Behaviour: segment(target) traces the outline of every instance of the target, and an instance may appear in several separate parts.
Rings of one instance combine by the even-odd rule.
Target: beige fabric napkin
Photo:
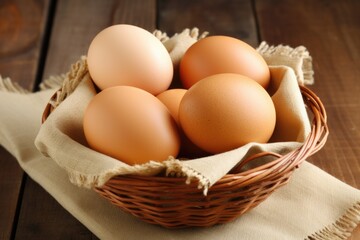
[[[273,143],[267,144],[251,143],[237,149],[219,154],[193,160],[181,161],[171,158],[163,163],[153,162],[141,165],[131,166],[110,157],[97,152],[87,147],[82,128],[83,113],[88,103],[96,93],[94,86],[87,71],[85,58],[75,65],[79,72],[84,69],[84,73],[75,75],[82,76],[81,81],[73,93],[66,98],[50,115],[43,124],[36,139],[36,145],[41,152],[55,160],[58,164],[68,172],[71,181],[76,185],[91,188],[95,186],[101,186],[113,176],[127,174],[153,175],[166,168],[168,172],[175,172],[187,176],[189,180],[196,178],[205,186],[205,190],[222,177],[245,157],[248,152],[269,151],[283,154],[300,146],[310,131],[309,122],[303,102],[295,76],[291,69],[283,66],[279,67],[271,67],[272,83],[277,90],[272,97],[277,111],[277,124],[276,129],[272,137]],[[61,146],[62,151],[58,151],[58,146]]]
[[[304,162],[300,168],[294,172],[288,184],[273,193],[270,197],[255,208],[241,217],[230,223],[209,228],[194,228],[178,230],[170,230],[144,223],[132,216],[124,213],[96,194],[94,191],[78,187],[69,182],[67,173],[52,160],[40,154],[34,145],[34,140],[39,130],[42,112],[49,98],[55,90],[51,90],[30,94],[11,93],[8,89],[18,90],[10,84],[0,84],[0,125],[0,144],[16,157],[21,167],[65,208],[91,231],[101,239],[123,239],[134,240],[139,239],[174,240],[187,239],[191,240],[216,239],[232,240],[239,239],[249,240],[264,239],[274,240],[283,239],[345,239],[356,225],[360,223],[360,191],[351,187],[327,174],[310,163]],[[0,77],[0,83],[4,81]]]
[[[37,148],[45,155],[50,157],[57,162],[59,166],[65,169],[68,173],[70,180],[76,185],[89,188],[101,186],[114,176],[127,174],[154,175],[165,169],[167,173],[186,176],[188,182],[194,179],[199,181],[199,187],[203,188],[205,195],[209,188],[251,153],[267,151],[284,154],[301,146],[310,131],[310,125],[298,84],[303,78],[297,78],[296,74],[303,76],[303,70],[297,71],[302,65],[302,57],[304,50],[298,51],[289,47],[278,47],[276,52],[270,47],[268,52],[263,43],[259,49],[261,54],[266,55],[275,65],[277,57],[281,59],[280,63],[285,64],[284,59],[285,54],[289,54],[288,58],[293,62],[300,62],[292,68],[285,65],[277,66],[270,66],[271,78],[271,83],[269,87],[276,110],[276,125],[274,133],[269,144],[250,143],[234,150],[206,157],[184,161],[180,161],[171,156],[165,161],[160,163],[152,161],[142,165],[130,166],[122,162],[92,150],[87,145],[83,133],[82,123],[84,111],[90,101],[96,93],[95,88],[88,71],[85,57],[73,65],[64,82],[63,87],[70,92],[62,91],[66,93],[66,98],[59,95],[62,101],[43,124],[35,141]],[[159,37],[167,48],[172,58],[175,68],[181,57],[189,46],[206,34],[202,34],[199,38],[197,31],[184,30],[183,32],[168,39],[158,32],[153,33]],[[58,146],[62,147],[62,151],[58,151]],[[292,49],[291,55],[288,49]]]

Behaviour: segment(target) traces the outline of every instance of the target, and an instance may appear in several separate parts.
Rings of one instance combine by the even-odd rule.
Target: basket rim
[[[232,221],[257,206],[276,190],[286,184],[294,170],[300,166],[302,162],[322,148],[326,142],[329,132],[326,112],[323,104],[320,99],[315,93],[305,86],[299,85],[305,106],[312,112],[311,130],[307,138],[301,146],[284,155],[270,152],[261,152],[243,160],[228,173],[211,186],[205,196],[197,180],[187,181],[187,177],[172,177],[160,175],[150,176],[128,175],[118,175],[111,178],[101,187],[93,187],[92,190],[120,209],[140,219],[145,222],[172,229],[190,227],[207,227]],[[61,87],[50,99],[44,110],[42,117],[44,123],[51,113],[63,101],[53,104],[62,98],[58,95],[62,95],[64,100],[69,94],[65,91],[65,98]],[[246,164],[266,155],[274,157],[274,160],[253,168],[241,171]]]
[[[325,108],[319,97],[311,90],[307,86],[300,85],[299,87],[305,104],[313,114],[313,118],[311,124],[311,130],[303,145],[284,155],[271,152],[262,152],[245,159],[238,165],[216,182],[209,190],[214,189],[215,185],[228,184],[232,181],[237,184],[244,185],[252,184],[258,182],[283,174],[291,173],[293,169],[299,166],[305,159],[314,154],[322,148],[326,142],[329,132],[327,121],[327,117]],[[174,183],[180,181],[184,182],[185,177],[152,176],[126,175],[117,175],[107,181],[110,182],[115,179],[129,178],[136,179],[140,181],[147,181],[149,178],[153,181],[165,182],[169,181]],[[259,157],[262,157],[266,155],[275,157],[274,160],[256,167],[244,171],[240,170],[248,163],[255,160]],[[43,112],[42,119],[42,123],[44,123],[51,113],[56,108],[50,103],[55,100],[62,90],[62,88],[60,88],[52,95]]]

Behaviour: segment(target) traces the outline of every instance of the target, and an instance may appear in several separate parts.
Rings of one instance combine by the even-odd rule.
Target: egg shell
[[[244,75],[255,80],[266,89],[268,87],[270,79],[270,72],[266,62],[260,54],[252,47],[246,43],[238,39],[227,36],[211,36],[201,39],[190,47],[185,53],[181,60],[179,69],[181,81],[185,88],[189,88],[194,84],[204,78],[213,75],[223,73],[234,73]]]
[[[114,86],[124,85],[137,87],[145,90],[155,95],[167,89],[171,83],[173,75],[173,65],[169,53],[160,41],[151,33],[139,27],[125,24],[119,24],[108,27],[97,34],[90,44],[87,55],[87,61],[89,72],[95,84],[102,90]]]
[[[154,96],[147,92],[138,88],[127,86],[116,86],[102,91],[93,98],[86,109],[83,121],[84,134],[90,147],[95,150],[131,165],[145,163],[150,160],[159,161],[167,160],[169,156],[177,157],[180,147],[180,140],[179,135],[175,121],[170,114],[164,104]]]
[[[186,136],[181,128],[178,115],[179,115],[179,109],[180,103],[187,90],[183,89],[176,88],[174,89],[170,89],[160,93],[157,97],[167,108],[174,119],[177,123],[179,129],[179,133],[181,141],[179,156],[182,158],[196,158],[205,156],[210,154],[200,148],[190,141],[188,137]]]
[[[156,97],[166,106],[170,113],[173,117],[176,122],[179,123],[178,118],[178,111],[181,100],[187,90],[185,89],[176,88],[174,89],[170,89],[163,92],[157,95]]]
[[[236,74],[227,73],[225,74],[219,74],[208,77],[198,82],[189,89],[183,97],[179,109],[179,118],[181,126],[188,138],[198,146],[210,153],[219,153],[240,147],[250,142],[266,143],[270,138],[275,128],[276,116],[275,108],[271,98],[264,88],[250,78]]]

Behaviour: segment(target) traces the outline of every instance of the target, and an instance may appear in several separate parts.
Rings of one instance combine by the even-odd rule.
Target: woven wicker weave
[[[245,160],[211,187],[207,195],[203,196],[203,191],[197,187],[197,181],[185,185],[185,178],[168,177],[161,175],[148,177],[140,176],[117,176],[109,180],[103,187],[94,189],[99,194],[126,212],[130,213],[146,222],[163,226],[169,228],[180,228],[194,226],[202,227],[229,222],[253,208],[263,201],[275,190],[287,183],[293,171],[307,158],[322,148],[326,141],[328,134],[327,119],[325,109],[319,98],[307,87],[301,86],[301,92],[305,103],[313,116],[311,131],[303,146],[283,156],[275,153],[264,152],[251,157]],[[265,155],[272,155],[274,160],[270,162],[249,170],[242,170],[243,166],[259,157]],[[43,120],[44,122],[52,110],[52,106],[48,104],[44,112]]]

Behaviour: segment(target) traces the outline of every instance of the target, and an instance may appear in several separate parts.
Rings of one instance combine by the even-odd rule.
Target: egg
[[[250,142],[266,143],[270,138],[275,128],[276,116],[275,108],[272,99],[264,88],[255,81],[243,75],[227,73],[210,76],[199,81],[195,84],[186,92],[181,101],[179,108],[179,118],[180,124],[187,137],[198,146],[206,151],[214,154],[234,149],[242,146]]]
[[[176,123],[164,104],[153,95],[141,89],[130,86],[115,86],[104,90],[93,97],[85,111],[83,121],[84,135],[90,147],[95,150],[131,165],[146,163],[151,160],[156,161],[161,161],[166,160],[170,156],[176,157],[179,152],[180,146],[180,139]]]
[[[160,41],[151,33],[139,27],[125,24],[118,24],[106,28],[97,34],[90,44],[87,54],[87,62],[90,75],[97,86],[102,90],[114,86],[119,86],[124,85],[137,87],[147,91],[155,95],[167,89],[171,83],[173,75],[173,65],[169,53]]]
[[[234,73],[244,75],[256,81],[265,88],[268,87],[270,80],[270,71],[263,57],[252,47],[246,43],[238,39],[227,36],[211,36],[202,39],[192,45],[185,53],[181,60],[179,68],[180,80],[185,88],[189,88],[194,84],[204,78],[215,74],[226,73]]]
[[[166,106],[170,113],[177,123],[179,130],[180,137],[181,141],[179,156],[183,158],[193,158],[200,157],[208,155],[208,153],[204,151],[189,140],[190,139],[186,136],[181,128],[179,121],[179,109],[180,103],[187,90],[185,89],[175,88],[177,89],[170,89],[163,92],[158,95],[157,94],[157,98]]]
[[[161,93],[156,96],[167,108],[177,123],[178,123],[178,111],[181,100],[187,90],[186,89],[176,88],[174,89],[170,89],[165,91]]]

